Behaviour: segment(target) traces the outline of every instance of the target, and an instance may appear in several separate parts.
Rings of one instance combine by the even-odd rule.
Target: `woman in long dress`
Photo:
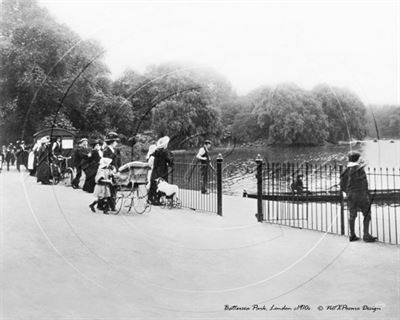
[[[153,154],[154,158],[154,162],[151,175],[150,187],[149,196],[149,201],[154,205],[159,205],[160,198],[156,191],[157,188],[156,181],[157,178],[162,178],[166,181],[168,181],[168,169],[172,164],[173,161],[171,153],[167,149],[170,138],[166,136],[161,138],[157,141],[157,145],[156,149]]]
[[[36,175],[37,163],[37,153],[41,146],[41,142],[39,141],[37,141],[30,152],[29,151],[28,162],[28,169],[30,173],[30,176],[34,176]]]
[[[49,137],[45,137],[41,139],[41,146],[38,151],[37,157],[37,161],[38,161],[36,174],[37,178],[37,182],[41,182],[43,184],[51,184],[50,180],[52,177],[51,178],[50,161],[51,152],[50,145],[50,139]]]

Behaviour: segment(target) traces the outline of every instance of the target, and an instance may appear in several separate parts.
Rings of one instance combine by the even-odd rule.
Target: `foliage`
[[[364,138],[366,134],[365,125],[366,127],[366,108],[359,98],[353,93],[348,90],[329,86],[327,85],[319,85],[313,89],[313,93],[320,102],[323,110],[328,118],[327,128],[329,135],[327,140],[334,143],[341,141]]]
[[[108,69],[102,61],[103,50],[99,44],[92,40],[84,41],[66,26],[58,24],[35,0],[3,0],[2,9],[0,48],[0,134],[4,142],[21,138],[29,141],[35,131],[53,124],[53,119],[57,119],[56,125],[71,129],[76,128],[80,136],[101,137],[111,130],[118,132],[126,143],[148,131],[151,138],[170,135],[172,148],[182,148],[198,146],[207,137],[216,143],[233,139],[246,142],[262,138],[273,144],[294,145],[318,145],[328,141],[333,143],[351,138],[361,139],[365,136],[367,119],[369,131],[373,122],[364,105],[355,94],[345,89],[319,85],[310,91],[304,90],[293,84],[280,84],[274,88],[265,86],[256,89],[244,96],[237,96],[229,82],[224,77],[212,70],[175,63],[167,63],[149,66],[143,74],[128,69],[115,82],[110,79]],[[398,105],[374,110],[383,136],[399,137],[400,114]],[[137,151],[143,153],[147,142],[138,142]]]
[[[400,105],[385,105],[381,106],[377,105],[369,106],[367,113],[367,132],[369,137],[377,138],[378,136],[381,138],[389,138],[391,139],[400,138]]]
[[[85,114],[82,109],[95,93],[103,90],[100,84],[100,80],[104,80],[107,70],[101,62],[95,59],[103,51],[96,43],[89,41],[83,41],[65,26],[56,23],[52,17],[33,0],[22,1],[4,0],[2,7],[3,11],[1,25],[3,37],[0,49],[0,94],[4,101],[0,106],[2,118],[1,131],[7,134],[7,139],[16,139],[21,136],[27,141],[38,128],[38,124],[46,117],[50,117],[61,110],[72,122],[73,126],[79,129],[87,129],[83,126]],[[85,72],[78,76],[84,68]]]
[[[60,113],[55,116],[53,115],[47,116],[42,120],[38,126],[38,130],[54,127],[66,129],[70,131],[76,131],[76,129],[72,124],[72,123],[64,113]]]
[[[246,112],[241,112],[236,114],[234,122],[232,126],[233,137],[239,142],[245,142],[254,141],[261,137],[261,132],[260,128],[257,123],[257,118],[258,118],[257,114],[254,114]]]

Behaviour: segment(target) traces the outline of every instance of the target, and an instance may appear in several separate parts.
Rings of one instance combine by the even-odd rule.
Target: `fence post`
[[[258,154],[256,158],[257,170],[257,176],[256,174],[257,182],[257,214],[256,214],[258,223],[263,221],[263,219],[262,200],[263,192],[263,171],[262,169],[263,161],[260,154]]]
[[[221,216],[222,216],[222,166],[223,158],[221,152],[216,159],[217,161],[217,214]]]
[[[341,222],[340,229],[341,235],[345,235],[345,229],[344,212],[344,201],[343,194],[342,190],[339,191],[340,199],[340,218]],[[343,171],[343,167],[341,164],[339,167],[339,175],[340,177]],[[339,177],[339,181],[340,183],[340,179]]]
[[[171,176],[169,180],[172,185],[174,182],[174,162],[172,162],[170,166],[171,167],[170,174]]]

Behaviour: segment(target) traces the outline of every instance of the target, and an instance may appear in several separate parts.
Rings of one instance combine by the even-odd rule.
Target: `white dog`
[[[177,196],[179,189],[177,185],[170,184],[167,182],[162,178],[158,178],[156,179],[157,187],[157,192],[159,192],[163,193],[169,198],[175,199]]]

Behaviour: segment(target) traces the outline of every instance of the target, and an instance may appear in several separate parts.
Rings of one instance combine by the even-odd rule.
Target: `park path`
[[[165,319],[254,319],[398,319],[400,315],[400,254],[399,247],[385,244],[349,243],[347,238],[315,232],[257,223],[254,217],[256,203],[251,199],[224,197],[224,217],[185,209],[171,210],[154,207],[151,212],[143,215],[132,214],[112,215],[94,214],[87,208],[93,197],[81,191],[61,186],[41,186],[26,174],[12,171],[0,173],[0,212],[1,284],[0,319]],[[223,310],[227,306],[251,307],[255,304],[260,306],[294,308],[300,304],[308,305],[312,310],[236,311]],[[345,304],[349,307],[375,306],[382,309],[377,311],[318,311],[317,306]]]

